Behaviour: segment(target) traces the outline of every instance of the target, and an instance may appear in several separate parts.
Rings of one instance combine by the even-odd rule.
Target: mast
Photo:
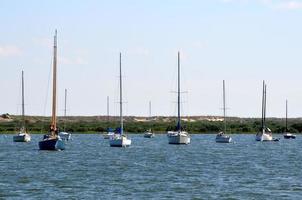
[[[121,66],[122,64],[121,57],[121,53],[120,51],[119,60],[120,62],[119,63],[120,67],[119,65],[120,71],[120,86],[119,84],[120,90],[120,125],[121,133],[120,133],[122,136],[123,132],[123,119],[122,106],[123,102],[122,97],[122,70]]]
[[[288,100],[286,100],[286,125],[285,123],[286,127],[285,130],[287,133],[288,129]]]
[[[52,112],[51,129],[51,134],[54,135],[55,135],[57,130],[56,121],[56,100],[57,80],[57,45],[57,30],[55,30],[54,42],[53,57],[53,86],[52,103]]]
[[[109,123],[109,96],[107,96],[107,123]]]
[[[264,128],[266,128],[266,102],[267,104],[266,100],[266,96],[267,86],[265,83],[264,87],[265,85],[264,90]]]
[[[265,83],[263,79],[263,84],[262,99],[262,121],[261,126],[263,131],[264,127],[264,97],[265,93],[264,95],[265,91],[264,93],[265,88],[264,90],[265,86]]]
[[[25,111],[24,96],[24,72],[22,69],[22,128],[25,132]]]
[[[64,104],[64,119],[65,117],[64,126],[64,130],[65,132],[66,124],[66,118],[67,114],[66,116],[67,110],[67,89],[65,89]]]
[[[181,125],[180,110],[180,52],[178,52],[178,102],[177,100],[178,106],[178,118],[177,127],[177,131],[181,131]]]
[[[151,101],[149,101],[149,117],[150,119],[152,115],[151,112]]]
[[[65,89],[65,93],[64,102],[64,117],[66,117],[67,109],[67,89]]]
[[[223,107],[224,121],[224,132],[226,135],[226,106],[225,91],[225,80],[223,80]]]

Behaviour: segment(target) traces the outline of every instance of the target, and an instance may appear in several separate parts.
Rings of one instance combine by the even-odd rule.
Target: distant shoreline
[[[119,117],[115,116],[89,116],[91,117],[83,116],[69,116],[65,117],[58,117],[57,122],[59,130],[81,134],[106,132],[108,128],[114,129],[119,127]],[[175,130],[176,126],[176,117],[163,117],[165,116],[144,117],[126,116],[124,119],[124,131],[135,134],[142,133],[151,128],[153,132],[160,133],[164,133],[168,131]],[[182,128],[192,134],[215,134],[223,129],[224,122],[222,117],[218,116],[199,116],[189,117],[183,116],[181,122]],[[227,117],[227,133],[230,134],[234,133],[237,134],[255,134],[261,129],[261,118],[249,118]],[[28,130],[34,134],[46,133],[49,129],[50,121],[50,117],[34,116],[26,116],[26,126]],[[2,114],[0,117],[0,134],[6,133],[9,134],[18,132],[22,120],[21,116],[16,115]],[[285,132],[285,120],[281,118],[267,118],[267,126],[271,129],[273,133],[281,133]],[[296,133],[302,133],[302,118],[289,118],[288,121],[289,132]]]

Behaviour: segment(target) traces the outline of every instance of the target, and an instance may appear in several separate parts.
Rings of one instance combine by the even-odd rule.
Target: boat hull
[[[18,134],[20,135],[13,136],[13,141],[16,142],[30,142],[31,138],[29,134]]]
[[[190,144],[190,136],[188,134],[182,133],[174,133],[174,134],[170,132],[169,132],[167,136],[168,136],[168,140],[169,144],[186,144],[184,145]]]
[[[115,134],[111,132],[104,134],[103,137],[105,139],[110,139],[110,137],[111,137]]]
[[[216,143],[231,143],[232,142],[232,138],[230,136],[224,135],[217,135],[215,141],[216,139]]]
[[[71,133],[64,132],[60,132],[59,135],[62,140],[67,141],[71,139]]]
[[[271,134],[267,133],[260,133],[256,135],[256,141],[273,141],[273,138]]]
[[[109,143],[111,147],[127,147],[131,145],[131,140],[127,138],[124,136],[114,136],[110,138]]]
[[[296,137],[297,136],[290,133],[286,133],[285,135],[284,133],[284,139],[295,139]]]
[[[49,139],[45,139],[39,142],[39,149],[42,150],[64,150],[65,148],[65,144],[63,140],[59,138],[47,138]]]
[[[154,133],[152,133],[148,132],[144,134],[144,138],[153,138],[154,137]]]

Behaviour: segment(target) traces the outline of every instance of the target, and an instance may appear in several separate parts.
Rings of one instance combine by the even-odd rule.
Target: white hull
[[[13,137],[13,141],[16,142],[30,142],[31,138],[31,136],[29,134],[25,133],[19,133],[18,135],[14,136]]]
[[[265,133],[267,132],[263,133],[258,133],[256,136],[256,141],[273,141],[273,138],[271,133]]]
[[[217,143],[231,143],[232,142],[232,138],[230,136],[222,134],[218,134],[216,137],[216,139],[215,139]]]
[[[71,133],[64,132],[60,132],[59,135],[61,139],[67,141],[71,139]]]
[[[297,136],[290,133],[286,133],[283,135],[285,139],[295,139],[296,137]]]
[[[169,144],[190,144],[190,137],[187,132],[168,132],[167,135]]]
[[[57,150],[64,150],[65,148],[65,144],[63,140],[61,139],[63,138],[59,138],[56,143],[55,146]]]
[[[111,147],[127,147],[131,145],[131,139],[129,139],[124,135],[115,134],[110,138],[109,143]]]
[[[147,138],[153,138],[154,137],[154,133],[150,132],[146,132],[145,134],[144,132],[144,137]]]
[[[105,134],[103,134],[103,138],[106,139],[110,139],[110,137],[111,137],[115,134],[113,132],[109,132]]]

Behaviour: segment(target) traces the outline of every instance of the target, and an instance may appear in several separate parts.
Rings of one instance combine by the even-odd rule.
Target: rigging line
[[[50,66],[48,75],[48,79],[46,92],[46,96],[44,104],[43,112],[43,116],[47,115],[46,114],[46,109],[48,101],[49,91],[50,83],[52,68],[53,61],[51,57],[51,59]],[[41,124],[42,128],[41,126],[41,133],[43,128],[43,123]]]

